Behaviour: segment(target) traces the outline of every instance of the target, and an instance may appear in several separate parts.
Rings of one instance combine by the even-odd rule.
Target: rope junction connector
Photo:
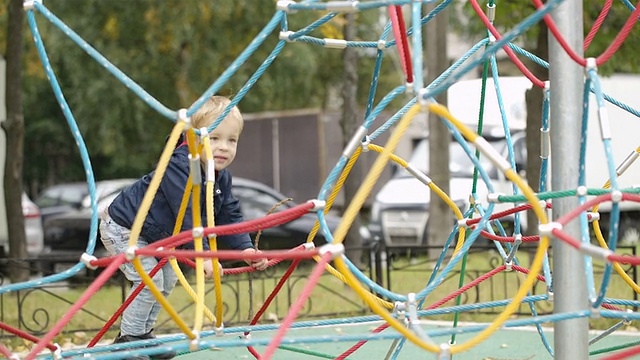
[[[471,226],[468,223],[468,219],[465,218],[457,220],[458,227],[461,228],[468,228]]]
[[[311,212],[316,212],[324,210],[326,206],[326,201],[322,200],[314,199],[308,201],[312,203],[313,203],[314,207],[309,210]]]
[[[377,43],[377,49],[380,50],[385,50],[386,48],[386,41],[384,40],[378,40]]]
[[[197,238],[202,238],[204,235],[204,228],[202,227],[196,227],[192,229],[192,235],[194,239]]]
[[[189,350],[193,352],[198,351],[199,349],[200,335],[198,331],[194,330],[193,333],[195,337],[189,343]]]
[[[324,46],[325,48],[338,49],[345,49],[347,46],[347,42],[346,40],[338,39],[324,38]]]
[[[41,4],[42,4],[42,0],[25,0],[23,4],[23,9],[26,10],[33,10],[35,6],[36,1],[37,2]]]
[[[357,7],[360,2],[356,0],[351,1],[330,1],[326,3],[326,10],[332,12],[353,12],[357,11]]]
[[[549,289],[547,289],[547,300],[548,302],[552,302],[553,304],[554,300],[554,292]]]
[[[246,333],[248,334],[242,334],[241,337],[243,340],[247,340],[247,341],[252,339],[252,334],[250,333]]]
[[[437,356],[437,360],[451,360],[451,346],[447,343],[442,343],[440,346],[440,351]]]
[[[601,308],[599,305],[598,307],[590,309],[589,318],[592,319],[600,319],[601,317]]]
[[[371,140],[369,135],[365,135],[364,138],[361,143],[362,151],[362,152],[366,152],[370,151],[369,146],[371,144]]]
[[[92,265],[91,262],[93,260],[97,260],[97,258],[96,257],[85,252],[85,253],[82,254],[80,258],[80,261],[85,264],[85,265],[88,269],[93,270],[97,269],[97,266]]]
[[[304,246],[305,250],[312,250],[316,248],[315,243],[311,242],[306,242],[302,244]]]
[[[199,130],[200,137],[202,140],[209,136],[209,132],[207,127],[201,127]]]
[[[507,261],[509,262],[505,262],[505,271],[512,271],[513,269],[512,270],[513,262],[511,261]]]
[[[591,70],[597,70],[598,67],[596,58],[590,57],[591,58],[586,58],[585,73],[587,73]]]
[[[55,343],[53,344],[56,349],[53,352],[53,356],[55,360],[58,360],[63,358],[61,354],[62,350],[62,347],[57,343]]]
[[[427,98],[428,91],[427,88],[423,88],[418,91],[417,97],[418,101],[421,106],[421,111],[423,112],[427,112],[428,110],[427,108],[429,104],[434,102],[434,101]]]
[[[320,247],[319,250],[319,256],[323,256],[327,253],[331,253],[333,259],[344,254],[344,249],[345,251],[344,245],[341,243],[337,244],[333,244],[329,243],[331,244],[326,244]]]
[[[624,325],[630,325],[632,323],[632,319],[631,318],[623,317],[622,322],[623,320]],[[626,312],[629,314],[631,314],[635,312],[631,309],[627,309]]]
[[[622,201],[623,197],[623,195],[621,191],[619,190],[615,190],[611,192],[611,202],[613,203],[617,203]]]
[[[557,222],[548,222],[550,223],[543,224],[539,224],[538,228],[539,232],[540,235],[547,236],[551,236],[553,230],[558,229],[558,230],[562,230],[563,229],[563,225],[561,223]]]
[[[492,203],[500,203],[499,198],[501,196],[506,195],[502,193],[488,193],[486,199],[487,197],[487,202]]]
[[[577,196],[586,196],[588,194],[588,190],[587,187],[582,185],[583,186],[579,186],[576,191]]]
[[[514,246],[518,246],[522,244],[522,239],[523,237],[521,233],[519,233],[514,236]]]
[[[276,4],[276,9],[279,10],[283,11],[287,13],[293,13],[297,12],[295,10],[291,10],[289,9],[289,5],[295,4],[295,1],[289,0],[278,0]]]
[[[400,313],[406,311],[407,306],[406,305],[405,303],[400,301],[396,301],[394,304],[393,311],[393,313]]]
[[[487,4],[486,15],[490,22],[494,22],[495,18],[496,10],[496,5],[494,2],[493,4],[489,3]]]
[[[134,246],[136,245],[126,248],[128,249],[125,252],[125,258],[130,261],[134,260],[136,256],[135,252],[139,249],[138,246]]]
[[[224,334],[224,323],[221,323],[220,327],[216,327],[214,331],[215,331],[216,336],[223,336]]]
[[[186,125],[185,130],[191,127],[191,118],[186,114],[188,114],[188,110],[184,108],[180,109],[179,109],[177,113],[178,117],[178,120],[181,121],[185,122]]]
[[[597,221],[601,219],[600,214],[599,212],[587,212],[587,218],[589,222]]]
[[[295,41],[291,39],[291,36],[296,33],[292,32],[294,31],[280,31],[279,34],[279,38],[280,40],[284,40],[288,42],[292,42]]]

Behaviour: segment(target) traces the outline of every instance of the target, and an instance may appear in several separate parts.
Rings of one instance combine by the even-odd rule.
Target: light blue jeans
[[[162,306],[158,302],[146,285],[142,290],[124,311],[120,327],[122,335],[131,335],[136,336],[146,334],[153,329]],[[101,214],[100,231],[101,239],[107,251],[113,255],[124,253],[129,246],[130,230],[114,222],[105,210]],[[156,274],[153,278],[156,287],[166,297],[171,293],[177,281],[177,276],[168,261]],[[120,266],[120,269],[133,284],[129,296],[142,281],[140,276],[131,263],[128,262]],[[155,257],[141,257],[142,266],[147,274],[159,263]],[[136,244],[140,248],[147,246],[149,242],[140,236]]]

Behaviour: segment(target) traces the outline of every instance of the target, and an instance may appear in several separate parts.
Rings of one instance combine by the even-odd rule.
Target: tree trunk
[[[358,67],[358,56],[355,48],[348,47],[344,49],[343,58],[343,87],[342,92],[343,102],[342,115],[340,123],[342,131],[344,146],[348,143],[358,127],[357,119],[358,119],[357,97]],[[352,261],[354,265],[360,268],[362,267],[362,243],[359,231],[362,221],[361,217],[357,215],[351,227],[348,232],[344,242],[347,257]],[[363,176],[362,161],[357,161],[354,165],[349,175],[344,184],[344,209],[352,201],[362,181]],[[346,15],[347,24],[345,24],[344,31],[345,40],[354,40],[356,28],[354,23],[355,19],[355,15],[351,13]]]
[[[429,157],[429,177],[446,193],[450,193],[449,148],[451,136],[447,127],[435,114],[429,112],[429,154],[435,154]],[[426,84],[430,83],[448,67],[447,47],[446,38],[448,18],[448,10],[445,9],[432,20],[426,24],[425,33],[426,47],[425,45],[427,68]],[[431,191],[430,198],[428,228],[428,246],[439,246],[444,245],[451,231],[453,224],[452,212],[447,205],[435,192]],[[435,98],[437,102],[447,106],[447,94],[445,90]],[[428,252],[430,257],[437,257],[442,250],[433,249]],[[426,8],[427,12],[434,8],[436,4],[427,4]]]
[[[24,126],[21,79],[22,39],[23,11],[23,0],[11,0],[9,4],[8,31],[6,55],[7,72],[6,95],[7,118],[3,125],[3,129],[6,134],[6,158],[4,178],[4,189],[10,250],[9,255],[10,260],[8,270],[9,278],[13,283],[27,280],[29,275],[29,268],[22,259],[26,258],[26,238],[24,228],[24,221],[21,202],[22,186],[24,135]]]
[[[526,175],[528,183],[535,192],[539,191],[540,182],[541,150],[540,131],[542,124],[542,112],[543,90],[533,85],[532,89],[526,92],[527,119],[526,132],[527,162],[526,171]],[[539,32],[536,48],[534,53],[542,59],[548,59],[548,43],[547,28],[543,21],[538,24]],[[527,226],[526,233],[532,235],[539,233],[537,227],[538,220],[533,211],[527,211]],[[538,65],[531,63],[527,63],[528,68],[530,68],[535,76],[543,81],[549,79],[548,70]]]

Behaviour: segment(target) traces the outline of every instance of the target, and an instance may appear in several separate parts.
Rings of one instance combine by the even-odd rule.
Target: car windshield
[[[234,185],[232,191],[234,196],[239,200],[242,213],[245,220],[249,220],[259,218],[266,216],[269,212],[274,213],[284,210],[290,207],[292,203],[285,203],[272,210],[275,205],[284,199],[277,197],[273,194],[261,191],[257,189],[243,186],[238,186]]]
[[[464,178],[473,177],[474,171],[474,164],[462,147],[456,142],[451,142],[449,148],[450,159],[449,166],[451,177]],[[409,163],[416,167],[421,171],[428,175],[429,157],[428,141],[426,139],[419,142],[412,154]],[[480,156],[479,162],[483,169],[488,172],[490,178],[494,178],[496,172],[490,160],[484,156]],[[490,145],[500,153],[503,153],[506,143],[504,138],[492,139],[487,139]],[[403,169],[398,175],[400,177],[413,177],[410,173]],[[474,147],[470,145],[471,151],[475,153]]]
[[[84,198],[88,192],[87,185],[83,183],[76,184],[69,184],[54,186],[44,191],[34,202],[41,208],[64,205],[77,207],[80,206]]]

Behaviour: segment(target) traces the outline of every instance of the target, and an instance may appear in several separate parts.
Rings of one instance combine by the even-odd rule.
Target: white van
[[[427,244],[427,227],[429,216],[430,189],[406,171],[401,169],[383,187],[376,195],[372,206],[369,229],[373,238],[383,242],[387,247],[400,246],[418,246]],[[500,77],[500,89],[513,143],[516,170],[521,171],[523,178],[526,165],[527,152],[525,138],[526,112],[525,93],[533,84],[524,77]],[[608,103],[607,107],[611,120],[613,151],[617,167],[640,143],[640,120],[635,116]],[[473,129],[477,128],[481,88],[481,78],[457,82],[448,89],[448,108],[455,117]],[[452,142],[450,148],[450,197],[464,213],[468,208],[473,179],[473,165],[461,146],[456,142]],[[603,145],[600,139],[596,105],[593,96],[590,105],[589,136],[587,151],[587,188],[601,188],[608,177]],[[485,103],[483,135],[498,152],[507,158],[508,151],[493,80],[488,78]],[[635,108],[640,107],[638,96],[640,92],[640,75],[615,75],[601,80],[603,91],[615,99]],[[640,218],[640,203],[625,203],[621,207],[624,211],[621,217],[620,239],[638,237],[636,220]],[[480,163],[486,169],[496,193],[513,194],[513,186],[488,160],[481,157]],[[419,142],[408,161],[428,175],[428,138]],[[640,171],[632,167],[619,181],[621,189],[640,183]],[[477,189],[478,199],[485,199],[488,191],[484,182],[479,179]],[[603,205],[600,210],[605,225],[611,206]],[[513,204],[496,204],[495,212],[510,208]],[[526,216],[521,216],[522,224],[526,227]],[[454,219],[452,214],[452,223],[445,225],[453,227]],[[507,218],[504,222],[509,223],[512,219]],[[576,188],[579,181],[576,173]]]

